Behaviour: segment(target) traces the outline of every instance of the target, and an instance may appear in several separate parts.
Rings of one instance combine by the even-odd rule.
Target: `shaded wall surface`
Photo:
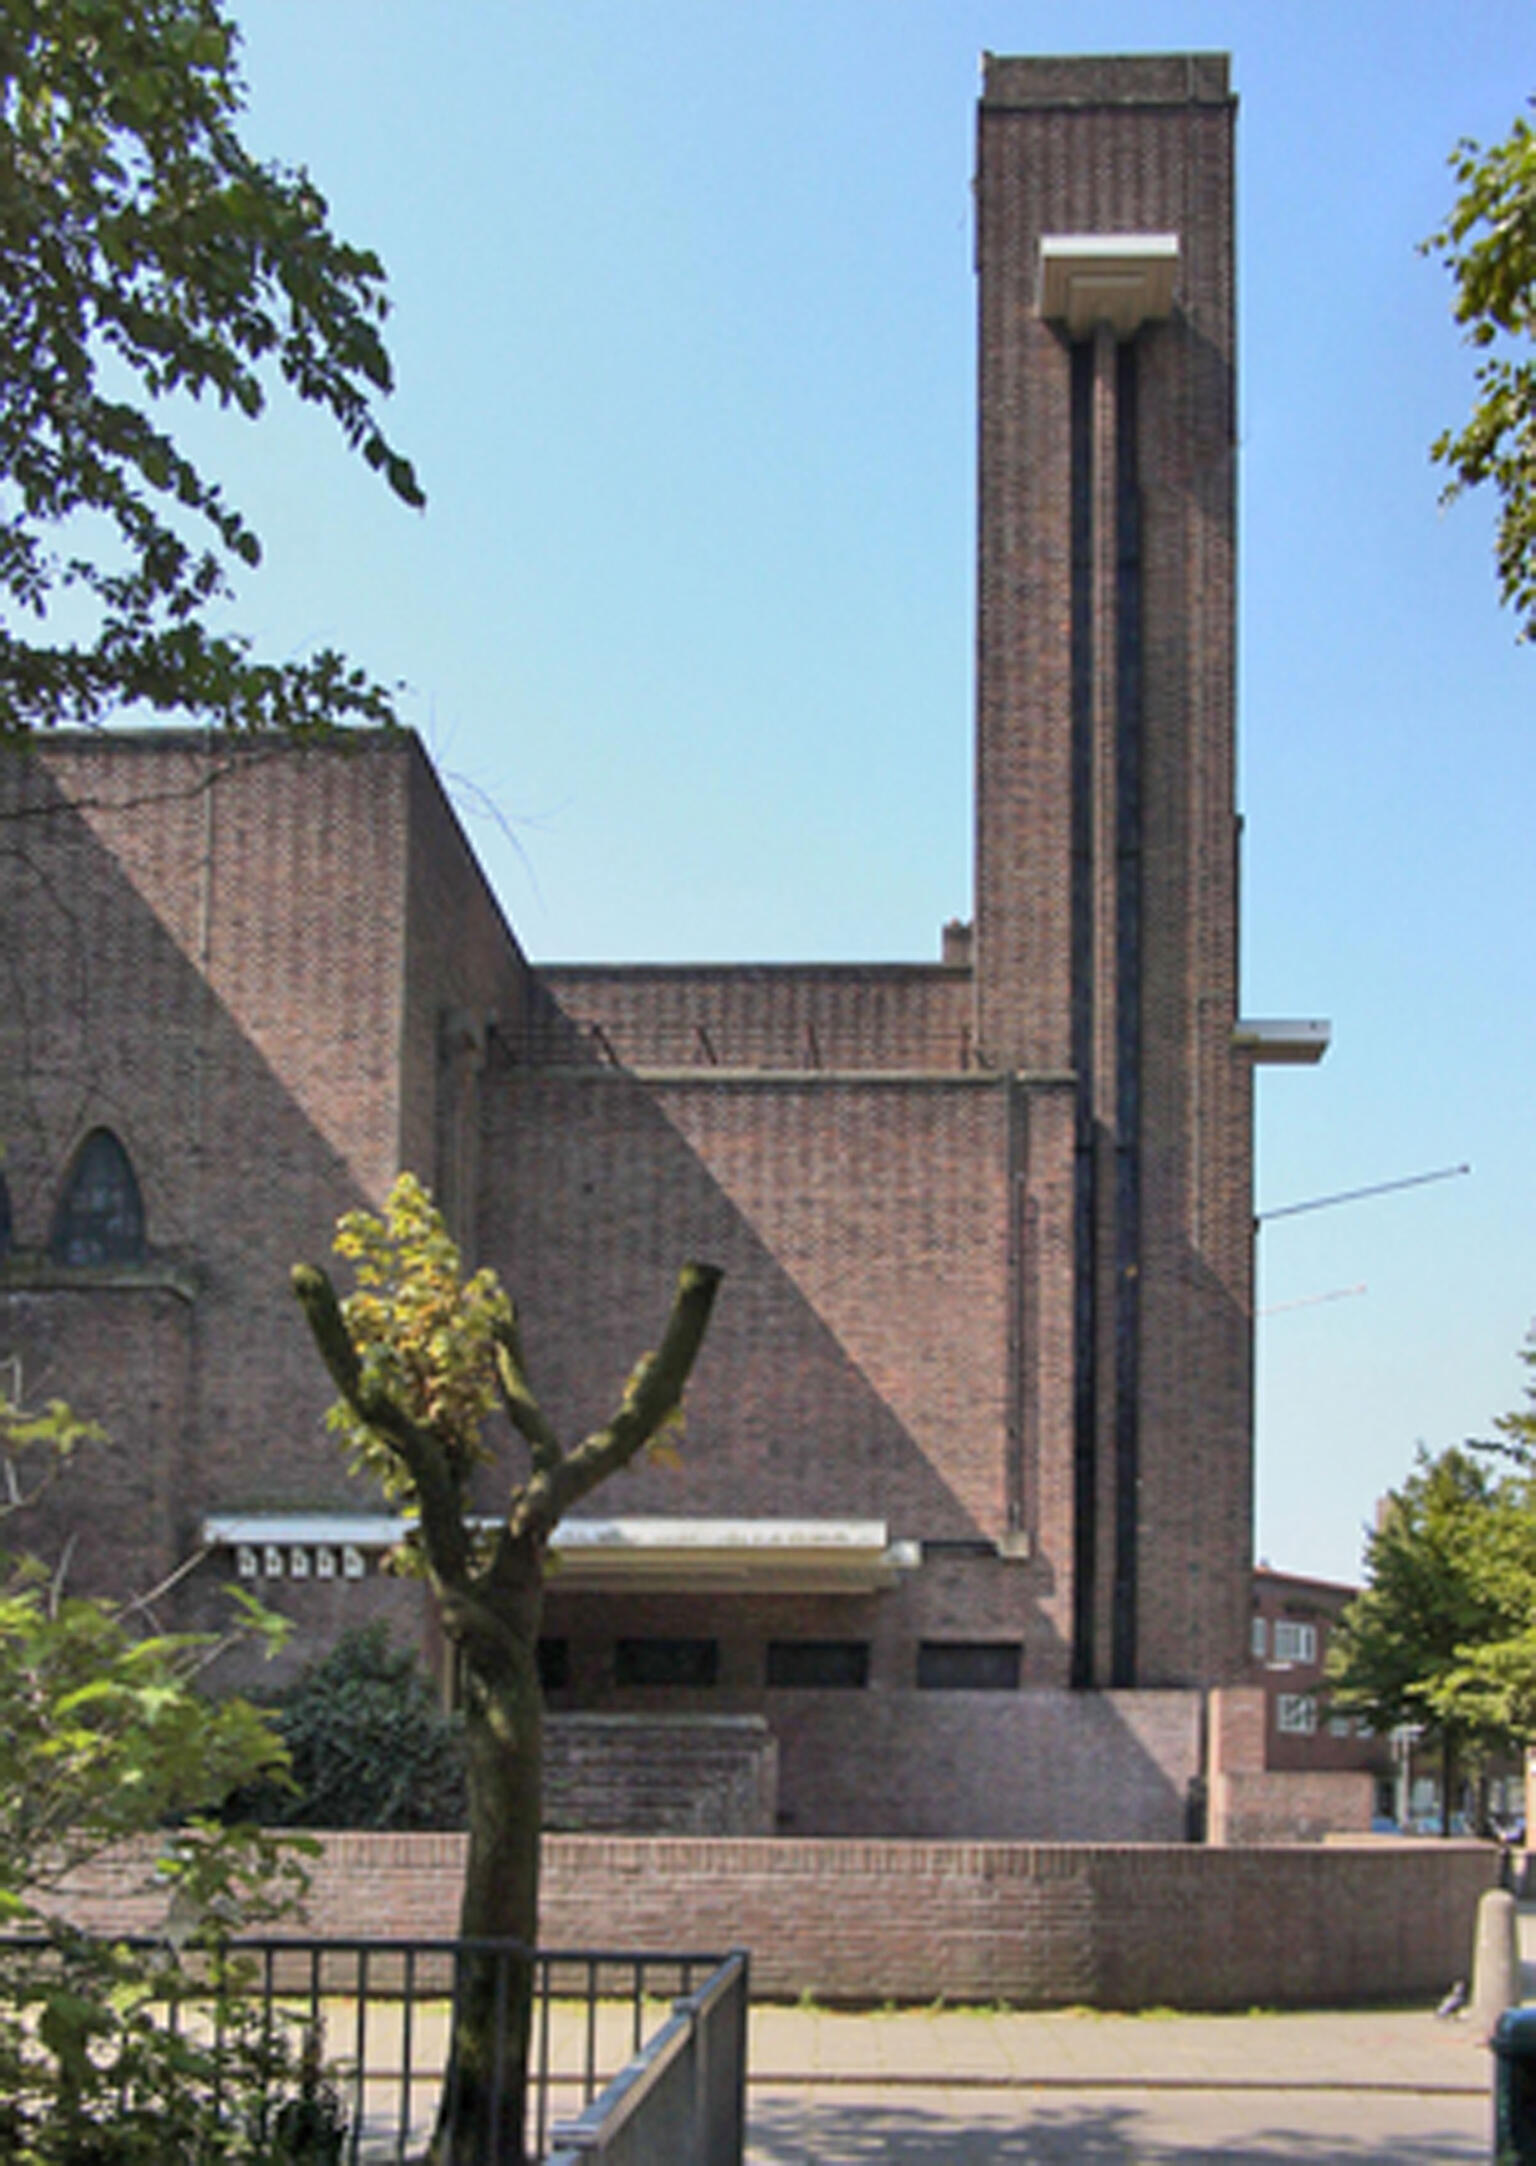
[[[557,1794],[547,1820],[572,1830],[745,1832],[745,1822],[721,1823],[716,1788],[722,1766],[739,1766],[743,1741],[730,1732],[750,1720],[761,1724],[772,1742],[774,1773],[767,1817],[752,1828],[806,1837],[885,1835],[932,1839],[1180,1841],[1187,1834],[1201,1770],[1202,1726],[1200,1696],[1181,1692],[1087,1695],[1049,1689],[921,1691],[908,1684],[855,1691],[764,1688],[749,1621],[723,1628],[721,1682],[709,1690],[649,1692],[588,1686],[581,1699],[625,1712],[605,1718],[557,1711],[550,1720],[557,1769],[572,1749],[560,1726],[591,1724],[582,1740],[583,1786]],[[660,1784],[678,1818],[657,1821],[633,1777],[634,1756],[653,1750]],[[634,1604],[621,1613],[639,1625],[689,1621],[680,1604],[666,1610]],[[589,1817],[588,1806],[607,1812],[633,1798],[634,1819]],[[908,1620],[893,1610],[890,1638],[899,1654]],[[722,1764],[706,1746],[715,1724],[720,1725]]]
[[[569,1707],[766,1713],[781,1739],[779,1824],[805,1832],[1052,1833],[1118,1799],[1122,1834],[1176,1833],[1183,1804],[1150,1820],[1138,1781],[1107,1787],[1066,1768],[1047,1740],[1050,1704],[1026,1705],[1066,1684],[1070,1583],[1070,1472],[1060,1451],[1069,1387],[1070,1287],[1064,1247],[1069,1140],[1057,1087],[977,1074],[630,1072],[586,1064],[518,1066],[498,1051],[487,1073],[481,1249],[514,1289],[540,1394],[563,1434],[576,1437],[606,1416],[638,1351],[654,1343],[677,1266],[691,1255],[722,1264],[726,1276],[690,1392],[681,1466],[635,1464],[586,1502],[586,1515],[879,1521],[910,1558],[883,1590],[850,1594],[588,1593],[551,1582],[545,1627],[569,1652]],[[611,1649],[628,1638],[710,1640],[718,1671],[708,1690],[640,1696],[616,1684]],[[777,1694],[768,1689],[768,1648],[797,1640],[856,1643],[868,1653],[867,1690]],[[957,1642],[1011,1653],[1022,1693],[917,1693],[922,1646]],[[951,1744],[965,1773],[947,1779]],[[1006,1792],[987,1784],[1006,1765]],[[1044,1803],[1054,1774],[1061,1803]]]
[[[540,1943],[553,1947],[750,1948],[755,1993],[849,2001],[1005,2000],[1017,2006],[1184,2007],[1323,2006],[1442,1993],[1447,1979],[1467,1974],[1478,1896],[1498,1882],[1499,1856],[1493,1845],[1458,1843],[1277,1851],[1168,1846],[726,1841],[558,1836],[545,1838]],[[440,1937],[454,1932],[464,1864],[463,1836],[325,1834],[307,1915],[310,1929],[323,1934]],[[136,1896],[148,1853],[102,1862],[81,1875],[70,1900],[73,1916],[101,1931],[155,1927],[166,1898]]]
[[[214,1512],[376,1510],[377,1490],[350,1477],[322,1422],[330,1393],[288,1285],[295,1260],[326,1257],[339,1213],[381,1201],[405,1155],[432,1181],[439,1119],[439,1000],[514,1012],[522,965],[414,739],[363,737],[325,748],[227,743],[170,731],[58,737],[0,758],[0,1136],[12,1214],[10,1253],[0,1258],[0,1354],[18,1359],[27,1400],[64,1395],[110,1439],[59,1491],[27,1538],[48,1555],[73,1536],[72,1585],[124,1597],[147,1590],[197,1556],[203,1517]],[[143,1198],[145,1252],[131,1262],[76,1267],[49,1255],[51,1215],[81,1139],[103,1126],[125,1147]],[[414,1632],[420,1596],[370,1577],[366,1583],[268,1582],[266,1592],[299,1620],[309,1648],[383,1610]],[[179,1589],[184,1621],[225,1620],[219,1588],[233,1560],[210,1558]]]
[[[774,1834],[777,1791],[777,1745],[767,1722],[756,1716],[718,1717],[557,1714],[547,1718],[544,1733],[544,1825],[551,1830],[730,1836]]]
[[[708,1257],[727,1274],[689,1398],[684,1472],[637,1465],[606,1486],[594,1511],[886,1518],[896,1536],[994,1535],[1006,1524],[1003,1479],[1009,1394],[1008,1091],[985,1078],[864,1085],[840,1079],[639,1081],[626,1075],[510,1071],[491,1079],[486,1154],[497,1175],[481,1205],[485,1252],[516,1290],[540,1390],[563,1432],[580,1433],[603,1418],[638,1353],[655,1341],[682,1260]]]
[[[339,1462],[318,1440],[325,1393],[285,1281],[295,1256],[325,1252],[337,1212],[379,1194],[393,1167],[397,1125],[390,1051],[398,1037],[398,768],[386,762],[208,752],[201,740],[63,739],[0,761],[0,877],[10,996],[0,1007],[0,1123],[14,1208],[14,1250],[0,1269],[0,1322],[30,1398],[57,1391],[108,1430],[112,1449],[90,1474],[76,1584],[124,1596],[148,1588],[193,1553],[202,1512],[277,1494],[335,1503],[348,1493]],[[143,1195],[145,1254],[131,1264],[71,1267],[48,1256],[51,1207],[83,1134],[106,1126],[125,1147]],[[139,1357],[114,1363],[108,1349],[117,1337],[138,1342]],[[366,943],[345,929],[366,915],[375,931]],[[156,1501],[135,1509],[130,1485]],[[121,1509],[95,1509],[109,1492]]]

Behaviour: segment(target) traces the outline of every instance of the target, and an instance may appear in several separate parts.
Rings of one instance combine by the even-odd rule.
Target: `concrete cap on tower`
[[[1181,248],[1177,234],[1043,235],[1040,242],[1038,306],[1043,319],[1062,323],[1071,337],[1087,336],[1102,322],[1121,338],[1132,338],[1144,323],[1170,316]]]

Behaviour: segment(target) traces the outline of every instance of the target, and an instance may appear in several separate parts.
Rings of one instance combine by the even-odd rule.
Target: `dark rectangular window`
[[[570,1653],[568,1640],[564,1638],[540,1638],[537,1648],[537,1662],[541,1687],[545,1693],[568,1690],[570,1681]]]
[[[1022,1649],[1019,1643],[924,1641],[918,1647],[917,1683],[922,1689],[1015,1690],[1019,1687]]]
[[[615,1651],[615,1681],[618,1686],[707,1687],[716,1684],[718,1671],[718,1643],[713,1639],[671,1638],[619,1639]]]
[[[770,1641],[767,1650],[766,1680],[769,1687],[817,1689],[861,1689],[867,1686],[869,1669],[869,1644],[861,1641]]]

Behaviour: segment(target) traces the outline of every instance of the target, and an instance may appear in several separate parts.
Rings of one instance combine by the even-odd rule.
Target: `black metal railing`
[[[533,2000],[526,2087],[527,2157],[542,2161],[572,2134],[582,2156],[623,2157],[602,2147],[603,2100],[618,2082],[628,2124],[664,2069],[689,2058],[676,2041],[708,2035],[695,2056],[711,2076],[694,2118],[728,2130],[732,2116],[722,2094],[735,2083],[735,2149],[679,2150],[677,2160],[739,2161],[746,2004],[745,1958],[668,1951],[538,1950],[494,1940],[323,1939],[288,1936],[237,1939],[176,1954],[161,1939],[123,1937],[110,1943],[115,1961],[140,1964],[152,1981],[155,2021],[169,2035],[198,2045],[197,2074],[178,2078],[218,2088],[247,2080],[251,2065],[282,2069],[280,2091],[261,2107],[264,2122],[325,2100],[331,2147],[310,2153],[354,2165],[419,2158],[434,2130],[445,2085],[454,2081],[449,2050],[454,2018],[472,1963],[482,1984],[489,1963],[495,2005],[507,2009],[531,1961]],[[0,1937],[0,2007],[25,2020],[88,1944]],[[517,2076],[502,2042],[489,2073],[493,2121]],[[108,2030],[92,2050],[110,2058],[114,2042]],[[724,1980],[730,1980],[729,2014],[719,2014]],[[674,2074],[665,2089],[669,2099],[682,2079]],[[727,2024],[740,2043],[725,2049]],[[643,2080],[623,2080],[639,2066]]]

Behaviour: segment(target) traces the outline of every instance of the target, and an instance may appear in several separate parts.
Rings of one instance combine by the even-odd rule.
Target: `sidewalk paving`
[[[874,2166],[982,2166],[982,2161],[1085,2161],[1090,2166],[1177,2159],[1346,2161],[1355,2166],[1429,2166],[1432,2161],[1483,2161],[1489,2157],[1491,2066],[1486,2045],[1464,2018],[1445,2023],[1420,2010],[1203,2016],[939,2010],[857,2014],[761,2005],[752,2010],[748,2156],[753,2166]]]

